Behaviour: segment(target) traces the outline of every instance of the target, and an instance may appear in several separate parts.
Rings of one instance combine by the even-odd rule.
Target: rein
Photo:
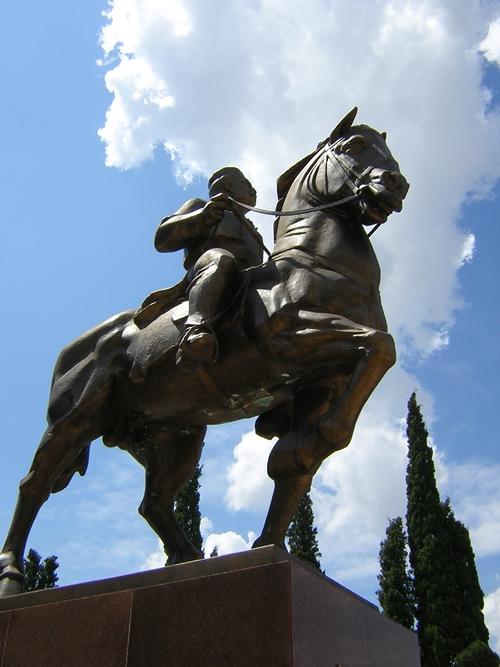
[[[353,194],[336,201],[323,204],[313,207],[290,211],[263,209],[245,204],[228,195],[227,196],[229,200],[248,211],[252,211],[260,214],[277,216],[278,217],[299,215],[337,207],[358,198],[361,190],[361,182],[371,171],[373,167],[369,167],[361,173],[357,173],[352,167],[348,168],[339,157],[333,152],[332,148],[334,144],[326,144],[324,151],[329,157],[336,160],[347,174],[347,182]],[[380,227],[382,223],[377,223],[367,235],[369,237]],[[352,180],[351,174],[355,175],[355,181]]]
[[[290,211],[286,211],[262,209],[245,204],[238,201],[227,194],[228,199],[247,210],[266,215],[280,216],[290,216],[308,213],[335,207],[348,202],[357,198],[359,194],[354,194],[340,200],[305,209]]]
[[[284,211],[263,209],[245,204],[228,195],[227,196],[229,200],[248,211],[252,211],[260,214],[278,216],[276,217],[297,215],[333,208],[358,198],[359,193],[357,193],[332,203],[329,203],[310,208],[291,211]],[[380,227],[382,223],[377,223],[367,235],[369,237]],[[261,245],[269,256],[271,253],[262,243]]]

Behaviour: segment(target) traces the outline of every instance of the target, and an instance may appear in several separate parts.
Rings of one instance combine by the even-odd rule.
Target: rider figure
[[[256,191],[240,170],[235,167],[224,167],[213,174],[209,180],[209,201],[193,198],[181,206],[175,214],[162,219],[155,236],[155,248],[161,252],[172,252],[183,248],[185,253],[184,266],[187,271],[189,310],[184,336],[179,346],[178,361],[189,359],[197,364],[215,363],[218,353],[218,343],[212,324],[220,315],[229,299],[234,296],[241,282],[241,270],[262,263],[262,238],[249,219],[244,216],[243,208],[229,200],[228,195],[247,206],[254,206],[256,202]]]

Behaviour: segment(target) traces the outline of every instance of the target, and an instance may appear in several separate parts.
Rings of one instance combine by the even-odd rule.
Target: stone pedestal
[[[376,607],[276,547],[265,547],[248,552],[209,559],[111,579],[25,594],[0,600],[0,667],[235,667],[421,667],[416,636],[379,613]]]

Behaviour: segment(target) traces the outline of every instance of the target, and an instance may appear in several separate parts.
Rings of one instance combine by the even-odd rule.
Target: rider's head
[[[231,196],[238,201],[249,206],[255,206],[256,200],[256,192],[251,183],[237,167],[225,167],[213,173],[208,182],[209,186],[209,193],[210,197],[223,193]]]

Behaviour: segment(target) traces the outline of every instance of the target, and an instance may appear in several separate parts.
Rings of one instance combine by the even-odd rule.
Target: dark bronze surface
[[[386,144],[385,136],[364,125],[353,126],[354,109],[315,150],[278,178],[278,208],[288,212],[303,210],[356,195],[355,199],[334,208],[277,218],[274,250],[270,259],[259,266],[250,266],[261,257],[253,235],[245,235],[241,212],[226,195],[248,204],[255,203],[255,192],[243,175],[223,179],[217,171],[210,181],[210,201],[197,200],[161,223],[155,242],[160,251],[186,247],[187,278],[178,286],[152,294],[137,313],[123,312],[81,336],[62,352],[56,364],[48,411],[48,426],[27,476],[23,479],[13,520],[0,559],[0,596],[22,591],[21,565],[28,533],[39,509],[51,493],[65,488],[75,472],[85,473],[90,443],[101,435],[106,443],[128,450],[146,470],[146,490],[139,511],[163,540],[171,564],[201,557],[179,527],[172,512],[175,494],[192,474],[199,459],[207,426],[257,415],[256,432],[266,437],[279,436],[268,461],[268,473],[276,484],[265,524],[254,546],[282,545],[290,519],[323,459],[349,444],[360,411],[379,381],[395,361],[394,342],[388,331],[379,295],[380,269],[365,228],[384,222],[392,211],[400,211],[408,186]],[[193,349],[208,342],[206,359]]]

